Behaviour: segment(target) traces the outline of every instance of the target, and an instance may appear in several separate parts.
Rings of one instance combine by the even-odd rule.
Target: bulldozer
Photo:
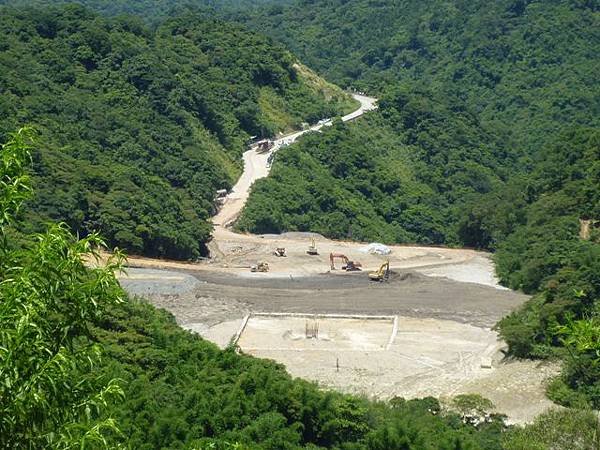
[[[334,262],[335,259],[338,258],[342,260],[343,264],[341,268],[346,271],[357,271],[361,270],[362,264],[356,261],[352,261],[346,256],[342,254],[338,253],[330,253],[330,264],[331,270],[336,270]]]
[[[269,266],[267,262],[260,262],[255,265],[252,265],[250,268],[251,272],[268,272],[269,270]]]
[[[276,248],[275,252],[274,250],[274,255],[280,257],[286,257],[287,255],[286,249],[282,247],[278,247],[280,248]]]
[[[318,255],[318,252],[316,246],[315,240],[316,239],[312,238],[311,243],[312,244],[308,247],[307,254],[312,255]]]
[[[384,263],[383,263],[377,271],[371,272],[368,275],[370,280],[373,281],[377,281],[381,282],[389,280],[390,273],[389,260],[388,260]]]

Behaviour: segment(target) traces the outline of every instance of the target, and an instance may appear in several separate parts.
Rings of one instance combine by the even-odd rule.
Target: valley
[[[493,265],[488,254],[471,250],[410,246],[390,246],[391,254],[384,256],[368,253],[365,243],[330,240],[313,233],[288,233],[281,235],[256,235],[235,233],[230,229],[246,203],[254,181],[269,175],[269,158],[285,145],[289,145],[308,132],[317,132],[331,120],[324,120],[319,125],[278,138],[269,152],[259,153],[256,147],[244,153],[244,171],[212,221],[215,225],[208,261],[192,264],[130,257],[128,274],[120,278],[125,289],[172,313],[181,325],[225,349],[242,326],[245,334],[238,336],[240,349],[245,353],[283,363],[291,375],[317,382],[322,386],[378,399],[434,397],[449,400],[457,394],[479,394],[492,400],[498,409],[512,423],[528,423],[553,404],[545,396],[545,384],[558,373],[558,364],[515,361],[503,357],[506,346],[492,329],[495,323],[523,303],[527,297],[502,288],[495,278]],[[386,333],[386,325],[368,319],[384,315],[399,322],[386,347],[375,345],[365,349],[351,341],[345,345],[333,339],[326,348],[315,347],[315,340],[307,347],[297,347],[299,341],[286,338],[293,330],[314,319],[326,331],[329,323],[341,320],[337,334],[369,338],[370,333]],[[268,315],[262,319],[262,330],[269,330],[270,336],[261,347],[245,342],[249,333],[247,323],[255,314]],[[363,271],[350,273],[329,270],[329,254],[340,252],[363,265]],[[389,281],[382,283],[370,282],[365,272],[375,269],[388,260],[392,271]],[[342,121],[354,120],[375,107],[376,99],[354,94],[361,105],[358,110],[343,117]],[[269,263],[268,273],[251,273],[250,268],[260,262]],[[362,317],[353,329],[338,317]],[[307,255],[306,250],[313,239],[319,255]],[[286,248],[286,257],[279,257],[273,253],[276,248]]]
[[[600,3],[596,0],[473,0],[469,2],[438,0],[0,0],[0,448],[187,450],[598,450],[600,431],[600,73]]]

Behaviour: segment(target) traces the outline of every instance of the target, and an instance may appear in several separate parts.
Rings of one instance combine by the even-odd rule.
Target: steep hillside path
[[[292,143],[307,132],[318,131],[324,126],[331,124],[331,119],[319,122],[319,124],[306,129],[289,134],[275,140],[273,148],[268,152],[262,153],[258,153],[254,147],[243,154],[244,170],[241,176],[229,194],[226,198],[224,203],[218,214],[212,218],[215,229],[221,227],[228,227],[236,220],[248,199],[251,186],[256,180],[268,176],[270,169],[268,162],[269,157],[283,147]],[[342,121],[347,122],[362,116],[366,112],[377,108],[377,99],[353,93],[353,97],[360,102],[360,107],[353,112],[342,117]],[[214,239],[218,239],[216,233]]]

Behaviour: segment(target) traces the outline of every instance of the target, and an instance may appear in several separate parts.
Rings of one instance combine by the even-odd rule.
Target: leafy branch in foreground
[[[0,206],[2,213],[0,216],[0,226],[4,227],[8,223],[17,212],[22,202],[29,197],[31,190],[29,184],[29,178],[24,169],[24,164],[30,162],[29,148],[33,135],[33,131],[29,128],[23,128],[11,135],[11,140],[2,146],[2,151],[0,155],[1,172],[0,185]]]
[[[51,225],[45,233],[35,236],[20,249],[10,249],[7,232],[21,205],[31,192],[26,171],[29,160],[33,133],[28,129],[20,129],[1,148],[2,172],[0,176],[0,253],[2,257],[0,261],[0,448],[93,448],[110,447],[105,436],[118,432],[115,422],[102,414],[113,399],[123,397],[123,392],[116,380],[106,380],[94,370],[100,359],[100,347],[92,342],[88,330],[89,322],[98,317],[106,305],[120,302],[122,293],[115,277],[123,262],[123,255],[118,252],[104,264],[96,264],[93,269],[86,266],[92,259],[99,261],[98,249],[106,245],[96,233],[78,241],[65,224]]]

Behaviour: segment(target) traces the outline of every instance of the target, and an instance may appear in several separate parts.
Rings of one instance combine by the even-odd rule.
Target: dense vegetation
[[[481,198],[469,202],[468,194],[494,191],[488,198],[513,196],[516,192],[512,186],[522,177],[527,177],[562,134],[577,132],[578,127],[596,127],[600,125],[600,73],[594,51],[600,44],[600,17],[596,2],[557,0],[546,2],[505,0],[497,2],[447,2],[441,1],[372,2],[365,0],[318,2],[300,0],[287,7],[272,6],[255,13],[241,13],[236,17],[284,42],[312,66],[343,86],[355,86],[379,94],[383,117],[371,130],[358,130],[365,137],[345,140],[362,161],[378,161],[406,167],[397,177],[396,184],[409,177],[426,183],[434,192],[425,208],[435,216],[438,211],[427,206],[447,203],[456,210],[466,201],[476,207]],[[504,224],[492,224],[496,229],[479,232],[469,223],[461,223],[461,214],[446,214],[445,229],[433,242],[458,243],[492,249],[525,218],[520,210]],[[344,185],[355,194],[379,188],[375,177],[367,178],[368,182],[346,179]],[[395,222],[382,207],[371,228],[382,229],[381,222]],[[431,241],[431,230],[425,226],[419,240]],[[382,190],[384,197],[395,197],[397,188]],[[529,199],[516,196],[516,211]],[[377,133],[388,125],[400,139],[395,139],[387,130]],[[333,185],[338,174],[331,174],[329,184]],[[407,232],[386,234],[406,237]],[[325,230],[330,234],[338,234],[338,230]]]
[[[553,384],[550,395],[564,403],[600,403],[599,315],[600,311],[600,242],[596,230],[588,241],[579,238],[579,220],[600,218],[600,139],[600,72],[595,48],[600,48],[600,5],[594,1],[552,1],[446,2],[440,1],[374,2],[363,0],[319,2],[301,0],[287,7],[268,7],[259,13],[241,13],[236,17],[286,43],[306,61],[339,84],[379,92],[381,109],[365,122],[336,126],[320,135],[314,135],[278,155],[271,178],[256,185],[238,226],[254,231],[314,230],[330,236],[386,241],[455,244],[495,250],[499,277],[507,286],[537,294],[530,303],[501,322],[499,328],[513,355],[535,357],[567,355],[564,377]]]
[[[103,242],[95,235],[78,241],[64,225],[52,225],[44,234],[26,237],[22,249],[12,250],[9,242],[15,214],[32,189],[25,170],[29,163],[29,133],[23,129],[1,148],[0,199],[0,325],[0,448],[15,448],[260,449],[336,448],[341,449],[473,450],[588,449],[596,444],[597,421],[591,413],[564,411],[541,416],[533,426],[506,430],[501,417],[492,415],[490,420],[471,426],[465,418],[486,413],[490,402],[475,396],[458,396],[452,410],[442,409],[435,398],[406,401],[397,397],[388,403],[374,402],[344,394],[322,391],[314,384],[291,378],[279,364],[238,354],[233,347],[224,351],[179,327],[172,316],[149,305],[126,300],[113,274],[120,264],[118,257],[103,268],[87,268],[85,264]]]
[[[262,233],[295,230],[319,232],[331,237],[390,242],[417,242],[429,244],[455,244],[461,242],[459,223],[470,195],[487,193],[507,180],[516,159],[507,154],[495,137],[483,130],[475,116],[459,108],[451,109],[426,87],[413,92],[403,85],[380,100],[380,111],[369,115],[353,124],[338,123],[321,134],[313,133],[293,146],[278,153],[271,176],[256,183],[251,198],[238,223],[239,228]]]
[[[515,0],[483,1],[408,0],[403,2],[360,0],[333,0],[325,2],[298,0],[288,7],[275,5],[256,12],[240,13],[238,17],[250,26],[276,38],[297,54],[303,62],[343,87],[352,86],[380,94],[400,81],[424,84],[448,97],[450,106],[459,97],[484,124],[506,132],[509,141],[524,150],[536,149],[553,140],[557,133],[573,124],[597,123],[600,112],[600,85],[596,49],[600,43],[600,4],[595,0]]]
[[[10,238],[15,216],[24,200],[31,195],[30,180],[26,172],[30,163],[31,130],[24,129],[10,136],[9,141],[0,148],[0,449],[57,448],[99,448],[105,433],[113,433],[116,429],[113,419],[104,414],[104,408],[111,399],[122,397],[123,391],[114,379],[106,378],[97,371],[100,347],[91,338],[89,331],[90,322],[98,318],[106,307],[119,302],[123,294],[113,273],[120,268],[121,255],[117,253],[103,268],[86,268],[84,260],[94,257],[96,249],[104,244],[96,234],[78,241],[64,225],[54,224],[41,234],[29,237],[24,249],[11,249]]]
[[[543,159],[528,179],[528,184],[514,186],[528,192],[531,201],[524,209],[527,221],[500,243],[496,257],[498,272],[507,285],[530,292],[540,291],[523,309],[512,314],[499,323],[500,330],[515,355],[545,357],[556,353],[556,347],[566,346],[567,363],[563,379],[553,384],[551,395],[555,400],[568,404],[580,404],[590,401],[596,408],[600,406],[600,239],[594,229],[588,241],[579,237],[580,219],[597,218],[600,213],[600,133],[596,130],[579,129],[563,136],[543,153]],[[492,221],[511,210],[510,198],[495,202],[492,213],[489,203],[486,208],[490,213],[482,223]],[[569,390],[573,390],[580,395],[570,395]]]
[[[99,12],[105,15],[113,16],[127,14],[137,15],[146,21],[158,22],[165,17],[177,15],[191,10],[196,11],[203,11],[213,13],[227,11],[231,12],[240,9],[247,10],[252,8],[274,3],[280,4],[289,0],[134,0],[46,0],[0,0],[0,5],[4,4],[16,7],[28,6],[45,7],[61,4],[79,4]]]
[[[111,243],[145,254],[188,258],[198,256],[211,230],[207,223],[215,189],[228,187],[239,172],[239,156],[249,135],[265,135],[351,107],[339,91],[317,79],[281,47],[238,26],[191,15],[168,20],[151,30],[135,18],[104,19],[76,5],[42,10],[0,8],[0,138],[11,142],[2,148],[0,239],[0,448],[55,446],[61,448],[126,444],[132,448],[278,448],[541,449],[598,447],[597,421],[589,413],[549,413],[530,427],[505,432],[499,419],[478,427],[464,425],[459,415],[439,412],[436,400],[378,403],[318,390],[314,385],[290,378],[279,365],[221,350],[178,328],[169,315],[132,301],[110,307],[123,296],[110,271],[86,269],[82,261],[101,240],[91,231],[100,229]],[[574,0],[476,2],[336,0],[324,2],[301,0],[288,7],[279,5],[236,16],[250,25],[285,42],[312,65],[342,85],[372,90],[380,95],[380,111],[354,124],[337,124],[278,153],[271,178],[258,182],[238,227],[255,231],[314,230],[331,236],[357,239],[467,245],[495,250],[499,274],[506,285],[535,294],[531,301],[498,324],[512,355],[530,357],[563,356],[565,373],[550,386],[551,397],[565,405],[600,407],[600,243],[597,229],[587,241],[579,238],[579,219],[600,219],[600,82],[596,49],[600,47],[598,2]],[[45,146],[33,155],[35,197],[14,227],[9,226],[27,191],[25,137],[8,133],[24,122],[35,122]],[[112,15],[134,3],[85,2]],[[63,225],[45,228],[41,222],[62,219],[85,239],[78,242]],[[176,4],[141,2],[162,14]],[[107,351],[99,364],[94,339]],[[125,398],[111,405],[111,396]]]
[[[142,255],[193,258],[200,255],[211,230],[207,220],[214,211],[213,199],[216,189],[228,188],[239,173],[239,158],[250,135],[267,135],[354,108],[352,103],[338,90],[301,67],[289,53],[266,38],[244,31],[241,27],[191,15],[169,20],[153,31],[131,16],[108,20],[74,5],[58,8],[16,10],[8,8],[0,9],[0,137],[5,138],[8,132],[23,123],[35,123],[46,146],[35,157],[36,198],[22,223],[24,232],[41,229],[40,223],[49,219],[64,221],[82,236],[99,230],[110,244]]]

